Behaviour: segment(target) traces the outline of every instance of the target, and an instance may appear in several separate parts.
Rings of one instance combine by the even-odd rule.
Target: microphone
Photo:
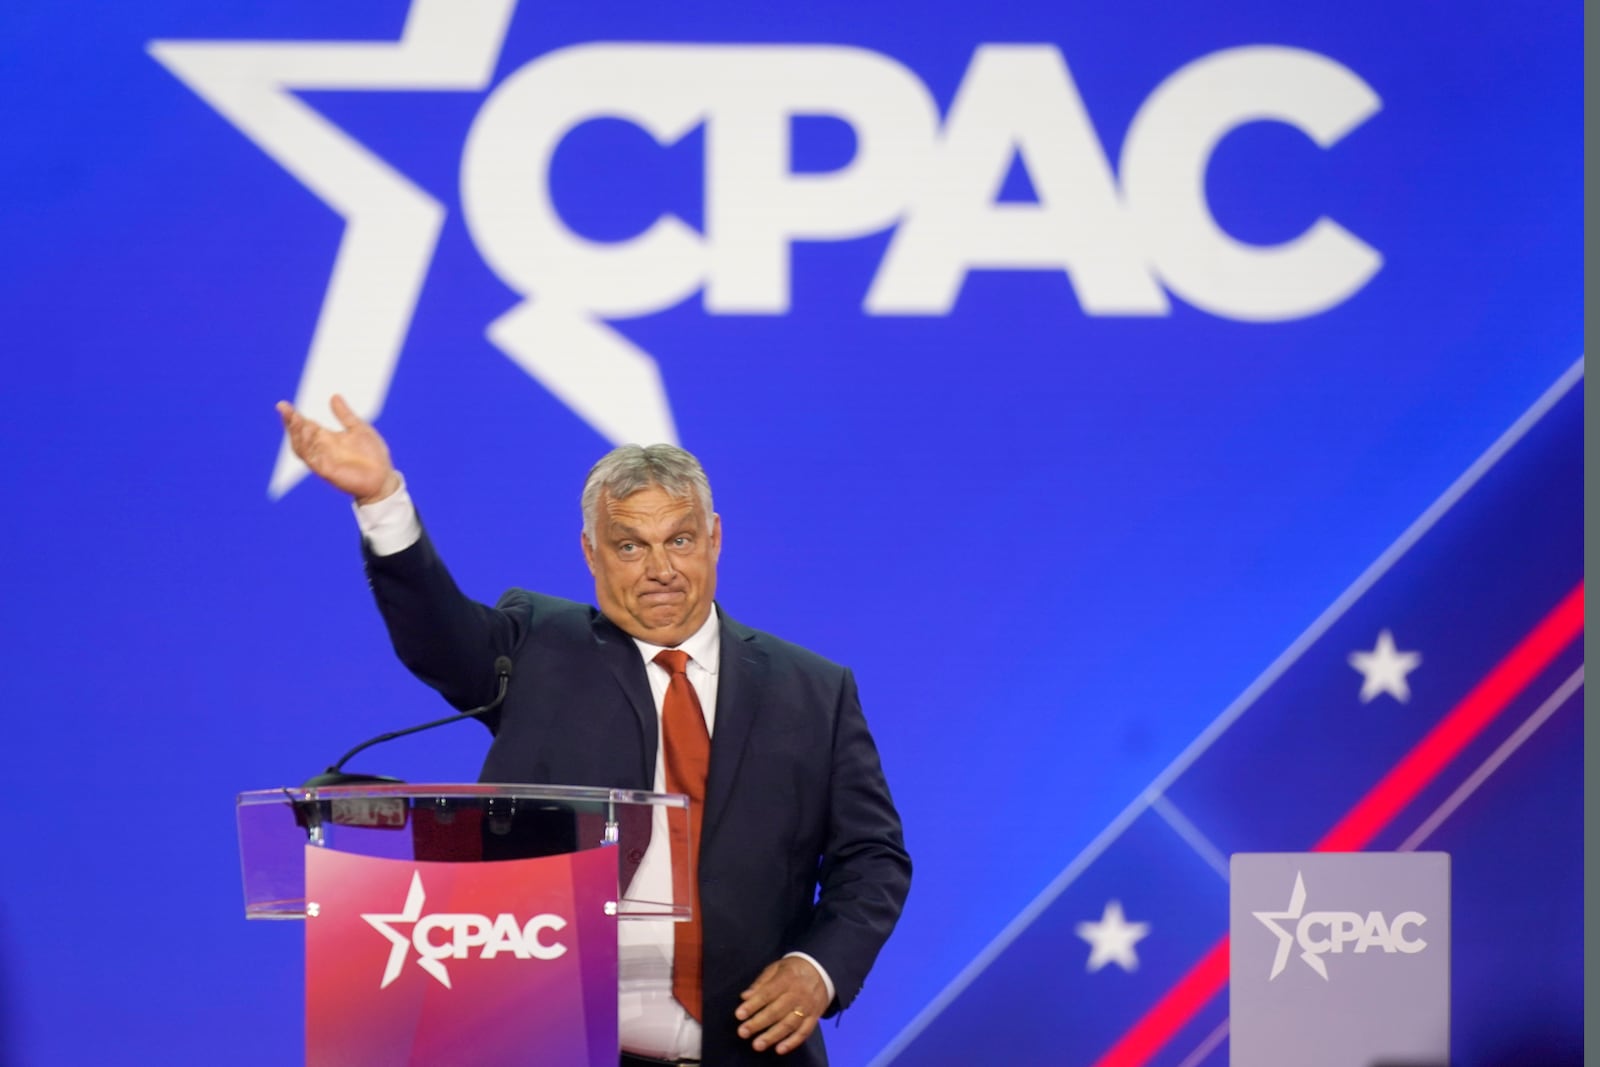
[[[303,789],[366,784],[404,784],[399,778],[341,772],[341,768],[354,756],[375,745],[465,719],[478,717],[498,709],[505,699],[513,666],[511,658],[501,655],[494,660],[494,669],[498,677],[498,687],[495,697],[487,704],[415,726],[385,733],[358,744],[324,772],[312,777],[302,784]]]

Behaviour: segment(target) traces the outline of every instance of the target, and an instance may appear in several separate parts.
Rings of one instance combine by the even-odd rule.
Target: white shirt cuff
[[[815,968],[822,979],[826,989],[828,1003],[831,1005],[835,997],[835,987],[831,977],[823,966],[813,957],[803,952],[797,951],[790,951],[785,957],[798,957],[808,962]]]
[[[396,554],[412,546],[420,540],[422,531],[415,508],[401,475],[401,487],[388,497],[368,505],[352,504],[361,534],[373,554],[380,557]]]

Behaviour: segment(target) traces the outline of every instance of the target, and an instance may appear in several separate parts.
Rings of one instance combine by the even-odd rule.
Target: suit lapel
[[[593,635],[599,654],[627,698],[635,714],[640,735],[643,763],[641,769],[643,790],[654,789],[654,772],[657,756],[658,734],[657,717],[642,657],[631,639],[596,611],[592,625]]]
[[[764,691],[768,668],[767,657],[755,641],[755,634],[730,619],[718,606],[721,623],[721,648],[715,723],[707,785],[706,805],[701,833],[702,847],[711,838],[732,794],[734,784]]]

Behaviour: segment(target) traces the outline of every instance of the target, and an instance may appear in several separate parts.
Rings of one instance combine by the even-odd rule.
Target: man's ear
[[[587,534],[580,530],[580,544],[585,560],[587,566],[591,576],[596,576],[596,570],[594,553],[594,549]]]
[[[714,513],[712,518],[711,531],[711,548],[714,561],[720,558],[721,540],[721,529],[720,514]]]

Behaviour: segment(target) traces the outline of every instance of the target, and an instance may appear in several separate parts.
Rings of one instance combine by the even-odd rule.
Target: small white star
[[[1381,693],[1387,693],[1403,704],[1409,700],[1410,690],[1406,676],[1423,662],[1420,652],[1398,652],[1390,631],[1385,629],[1380,632],[1374,649],[1369,652],[1358,651],[1350,653],[1348,660],[1350,666],[1364,676],[1359,696],[1361,702],[1368,703]]]
[[[1086,967],[1087,973],[1095,973],[1111,962],[1117,963],[1124,971],[1131,972],[1138,968],[1138,958],[1134,946],[1150,933],[1150,924],[1146,922],[1130,923],[1126,921],[1120,901],[1112,900],[1105,905],[1100,922],[1085,921],[1077,924],[1075,934],[1092,945]]]

